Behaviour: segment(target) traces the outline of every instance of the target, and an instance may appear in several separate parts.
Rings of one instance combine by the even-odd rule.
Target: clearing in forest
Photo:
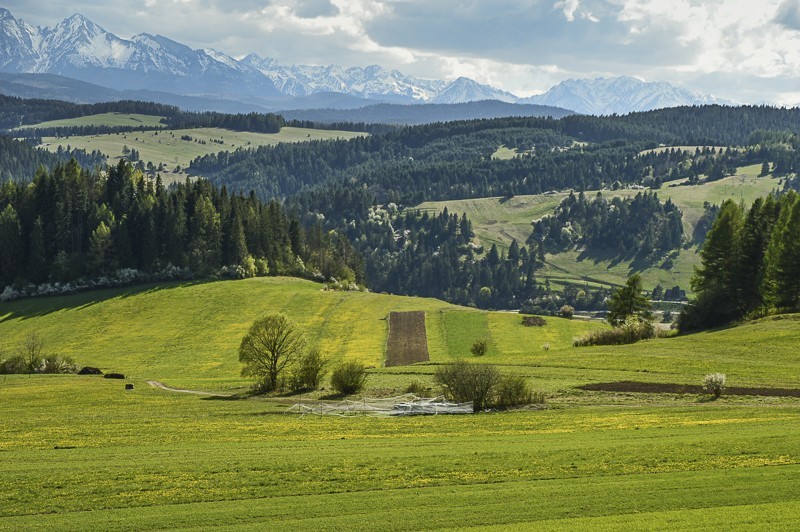
[[[389,333],[387,343],[386,367],[397,366],[429,361],[429,355],[428,350],[424,311],[411,311],[409,312],[390,312],[389,317]]]

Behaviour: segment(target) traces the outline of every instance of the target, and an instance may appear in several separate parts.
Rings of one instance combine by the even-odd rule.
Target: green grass
[[[502,144],[491,156],[492,159],[505,160],[509,160],[514,158],[519,155],[517,149],[513,148],[509,148]]]
[[[129,373],[136,389],[126,392],[121,381],[79,376],[0,376],[0,455],[4,463],[0,493],[0,530],[173,529],[328,529],[405,530],[476,527],[554,530],[584,528],[637,530],[710,526],[728,528],[790,528],[800,517],[800,400],[727,396],[709,403],[692,396],[579,391],[574,385],[619,380],[697,383],[711,370],[727,373],[730,386],[795,386],[800,378],[800,315],[791,315],[712,332],[614,347],[572,348],[571,337],[605,325],[549,317],[545,327],[524,327],[518,314],[468,310],[435,300],[364,293],[323,292],[316,283],[285,278],[148,286],[0,304],[0,350],[11,350],[26,333],[37,330],[50,350],[74,356],[80,362]],[[386,340],[386,315],[393,310],[425,310],[432,363],[370,370],[369,393],[397,394],[414,378],[429,386],[435,365],[461,357],[477,336],[490,340],[490,353],[478,360],[526,376],[534,389],[547,392],[549,409],[475,415],[402,418],[287,416],[283,410],[300,398],[221,400],[168,392],[146,386],[144,378],[203,389],[242,390],[249,382],[239,377],[236,348],[249,323],[264,312],[283,311],[305,328],[309,339],[335,360],[355,358],[379,367]]]
[[[545,267],[537,273],[540,280],[547,279],[558,285],[620,286],[633,272],[641,273],[646,288],[651,289],[658,284],[668,288],[677,285],[688,291],[694,266],[699,264],[698,247],[678,250],[671,268],[662,268],[660,264],[644,266],[628,260],[621,261],[598,254],[569,251],[547,256]],[[417,210],[440,213],[446,207],[450,213],[466,213],[472,223],[476,241],[487,250],[495,243],[500,249],[507,249],[513,239],[524,244],[531,232],[531,222],[553,212],[568,193],[519,196],[509,198],[485,198],[421,203]],[[779,187],[779,180],[773,176],[758,177],[761,165],[738,168],[736,175],[718,181],[692,186],[677,186],[680,182],[667,182],[657,192],[662,201],[670,199],[682,210],[685,234],[690,238],[704,211],[703,202],[719,204],[728,199],[751,204],[756,198],[765,196]],[[603,191],[607,197],[627,197],[636,195],[640,190]],[[591,198],[598,191],[590,191],[585,194]]]
[[[800,517],[800,412],[795,406],[760,407],[725,403],[632,408],[588,407],[514,413],[389,419],[280,416],[270,404],[260,401],[211,401],[144,388],[125,393],[120,384],[93,377],[9,377],[0,388],[6,422],[0,425],[0,450],[4,459],[4,489],[0,491],[0,529],[106,530],[179,528],[408,530],[513,525],[544,529],[583,527],[638,529],[703,524],[745,525],[788,524]]]
[[[37,128],[66,127],[95,126],[101,126],[118,127],[122,126],[158,128],[165,127],[161,120],[163,117],[150,115],[118,113],[112,112],[67,119],[53,120],[30,125],[20,126],[18,130]]]
[[[0,305],[0,352],[14,350],[29,331],[37,331],[46,343],[61,354],[71,356],[79,363],[124,373],[136,379],[156,379],[174,385],[214,389],[236,389],[248,383],[239,377],[238,346],[247,329],[256,318],[271,312],[283,312],[303,328],[309,342],[319,346],[324,355],[334,360],[355,359],[375,368],[383,365],[387,332],[386,316],[392,311],[425,310],[431,361],[449,361],[451,357],[469,355],[469,348],[477,337],[486,338],[493,344],[510,329],[519,328],[518,334],[529,334],[517,314],[480,312],[450,305],[439,300],[365,293],[322,291],[320,284],[289,278],[258,278],[245,281],[155,285],[85,293],[65,297],[30,299]],[[571,337],[597,325],[565,321],[572,332],[560,347],[568,348]],[[507,323],[500,335],[491,332],[486,322]],[[492,348],[489,353],[501,353]]]
[[[185,170],[191,160],[199,156],[222,151],[233,151],[240,148],[250,148],[265,145],[272,145],[283,142],[296,142],[342,138],[346,139],[365,135],[357,132],[284,127],[279,133],[271,134],[234,131],[216,128],[198,128],[175,130],[157,130],[101,135],[75,136],[59,138],[45,136],[42,140],[44,149],[56,151],[59,146],[84,149],[88,151],[98,150],[109,157],[111,162],[121,157],[124,146],[137,150],[143,163],[151,162],[157,167],[162,163],[167,170],[161,174],[165,182],[183,181],[186,177]],[[183,135],[191,136],[193,141],[181,140]],[[182,168],[182,172],[174,172],[178,165]],[[206,141],[205,145],[195,141]],[[223,141],[222,145],[212,141]]]

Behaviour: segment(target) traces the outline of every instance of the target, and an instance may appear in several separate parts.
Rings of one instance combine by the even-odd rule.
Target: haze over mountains
[[[17,96],[70,99],[74,101],[104,101],[116,99],[147,99],[195,110],[210,109],[231,112],[324,108],[337,109],[355,109],[378,103],[411,104],[458,104],[488,100],[528,104],[522,114],[554,114],[551,108],[538,110],[532,105],[557,107],[587,114],[620,114],[666,107],[724,102],[664,83],[646,83],[631,77],[564,81],[543,94],[526,98],[462,77],[453,81],[422,79],[375,65],[362,67],[283,65],[273,59],[251,54],[239,60],[213,49],[194,49],[159,35],[141,33],[128,39],[118,37],[79,14],[73,15],[51,28],[31,26],[16,18],[6,9],[0,9],[0,77],[0,91]],[[67,78],[92,85],[82,85],[60,78]]]

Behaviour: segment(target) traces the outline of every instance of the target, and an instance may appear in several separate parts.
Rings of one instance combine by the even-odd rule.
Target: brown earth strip
[[[590,384],[579,386],[579,389],[590,391],[629,392],[650,393],[698,394],[705,393],[701,385],[688,385],[669,383],[650,383],[631,381],[622,381],[618,382]],[[800,389],[764,388],[742,387],[725,387],[723,394],[730,395],[745,395],[787,397],[800,397]]]
[[[389,317],[389,331],[386,354],[386,367],[399,366],[429,361],[424,311],[412,311],[410,312],[390,312]]]

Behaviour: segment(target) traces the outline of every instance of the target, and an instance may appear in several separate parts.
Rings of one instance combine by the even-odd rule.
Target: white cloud
[[[158,33],[196,48],[213,48],[237,57],[253,52],[287,63],[334,64],[364,66],[377,63],[412,75],[452,79],[462,74],[519,94],[538,92],[567,77],[630,75],[653,81],[665,80],[734,100],[796,103],[800,76],[800,0],[484,0],[144,0],[50,0],[43,10],[43,0],[11,0],[6,7],[30,23],[50,26],[77,11],[124,38],[140,32]]]

